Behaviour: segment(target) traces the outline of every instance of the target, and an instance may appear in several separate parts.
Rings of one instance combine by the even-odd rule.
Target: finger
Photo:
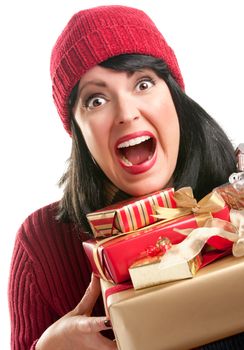
[[[101,333],[97,332],[98,333],[86,334],[86,338],[84,335],[85,335],[83,332],[83,341],[85,337],[87,340],[87,344],[89,345],[89,349],[95,349],[97,350],[99,347],[99,350],[118,350],[116,342],[102,335]]]
[[[76,314],[83,315],[90,315],[97,300],[101,292],[100,283],[99,278],[98,278],[92,274],[91,279],[91,281],[83,297],[79,303],[74,310],[75,315]]]
[[[98,335],[100,342],[101,345],[99,345],[99,349],[102,350],[118,350],[116,341],[114,339],[114,341],[104,336],[102,336],[99,332]],[[96,350],[97,348],[97,343],[95,348]]]
[[[77,319],[77,326],[82,333],[96,333],[101,331],[110,329],[111,328],[111,324],[109,319],[106,317],[93,317],[79,316]]]

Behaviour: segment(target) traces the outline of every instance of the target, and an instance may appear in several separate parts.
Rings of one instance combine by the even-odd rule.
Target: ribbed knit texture
[[[174,53],[164,38],[150,18],[142,11],[134,8],[116,5],[110,6],[101,6],[81,11],[75,14],[70,20],[59,37],[52,51],[50,69],[54,101],[64,126],[66,130],[70,133],[70,115],[68,105],[68,99],[73,88],[80,79],[89,69],[113,56],[131,53],[149,55],[164,60],[176,81],[184,90],[184,82]]]
[[[9,285],[9,301],[12,331],[11,344],[11,349],[18,350],[26,350],[30,349],[33,342],[40,337],[46,328],[59,318],[75,307],[82,297],[89,283],[91,274],[89,264],[85,256],[79,236],[73,225],[65,224],[59,224],[55,219],[56,205],[54,204],[37,211],[28,218],[21,227],[17,235],[12,260]],[[95,312],[98,315],[104,315],[101,299]]]
[[[21,227],[17,235],[11,266],[9,286],[9,301],[12,331],[11,350],[34,350],[36,341],[48,326],[75,307],[82,297],[89,283],[91,271],[81,244],[81,237],[72,225],[58,223],[55,219],[57,204],[52,204],[37,211],[28,217]],[[243,334],[200,348],[206,350],[232,350],[244,349],[244,334]],[[101,298],[100,298],[94,311],[94,315],[104,315],[104,311]]]

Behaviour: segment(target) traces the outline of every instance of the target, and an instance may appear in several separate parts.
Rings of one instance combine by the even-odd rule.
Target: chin
[[[158,183],[157,185],[154,183],[146,184],[148,183],[138,186],[134,185],[132,189],[131,187],[124,190],[123,191],[130,195],[134,197],[137,197],[150,194],[154,192],[156,192],[162,190],[162,189],[170,187],[169,182],[170,184],[169,180],[168,182]]]

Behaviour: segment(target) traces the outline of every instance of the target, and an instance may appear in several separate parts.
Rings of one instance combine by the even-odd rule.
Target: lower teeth
[[[127,158],[123,157],[122,159],[125,164],[131,166],[133,165]]]
[[[125,164],[129,166],[133,166],[133,165],[128,159],[123,156],[122,159],[122,160]],[[152,158],[152,154],[149,155],[147,160],[150,160]]]

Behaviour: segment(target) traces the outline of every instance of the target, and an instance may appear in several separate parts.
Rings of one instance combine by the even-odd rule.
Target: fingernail
[[[105,320],[104,323],[105,326],[108,327],[112,327],[111,322],[110,320]]]

